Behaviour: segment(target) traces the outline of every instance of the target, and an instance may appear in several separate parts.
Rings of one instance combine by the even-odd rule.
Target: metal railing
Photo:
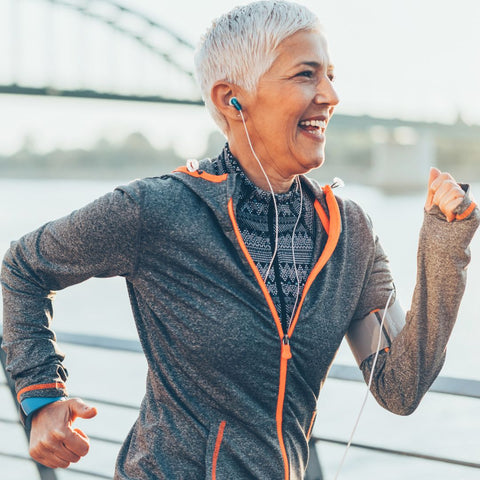
[[[58,341],[79,346],[121,352],[127,352],[142,353],[141,347],[138,341],[98,336],[67,333],[57,333]],[[432,392],[476,399],[480,399],[480,381],[442,376],[435,381],[430,390]],[[353,442],[350,447],[369,450],[379,454],[387,454],[443,463],[480,470],[480,463],[461,460],[447,457],[424,454],[412,451],[388,448]],[[305,480],[323,480],[324,478],[315,446],[321,442],[338,445],[348,445],[346,440],[317,436],[310,438],[311,454]],[[335,365],[330,369],[329,378],[345,381],[364,382],[363,378],[358,368],[344,365]],[[138,410],[139,406],[130,404],[89,397],[81,395],[85,401],[108,406],[118,407],[131,410]],[[56,471],[35,463],[41,480],[57,480]],[[69,467],[70,472],[95,478],[108,479],[112,477],[98,472]],[[0,349],[0,359],[10,391],[17,406],[14,386],[5,369],[6,358],[4,352]],[[16,454],[0,451],[0,457],[6,457],[23,461],[34,461],[26,454]],[[122,441],[101,436],[89,435],[91,439],[120,446]],[[16,424],[20,421],[0,417],[0,423],[7,424]],[[2,338],[0,330],[0,343]]]

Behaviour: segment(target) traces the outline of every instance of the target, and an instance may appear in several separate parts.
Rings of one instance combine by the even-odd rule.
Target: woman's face
[[[301,31],[287,38],[276,49],[277,57],[272,66],[260,79],[255,94],[246,94],[245,103],[241,101],[247,115],[247,124],[254,148],[263,164],[284,178],[308,171],[321,165],[324,161],[325,131],[328,122],[339,99],[332,85],[334,67],[330,65],[324,37],[320,33],[313,31]]]

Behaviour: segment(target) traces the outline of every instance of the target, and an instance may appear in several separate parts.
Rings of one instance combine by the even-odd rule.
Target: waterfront
[[[408,418],[397,417],[383,410],[370,399],[360,425],[356,440],[371,444],[401,448],[478,462],[480,454],[478,431],[480,427],[480,401],[429,394],[415,414]],[[81,206],[122,182],[106,182],[62,180],[5,180],[0,180],[0,222],[0,249],[5,252],[9,241],[49,220],[65,214]],[[369,212],[385,249],[389,255],[397,287],[404,306],[408,306],[415,278],[416,243],[422,219],[424,193],[406,196],[386,196],[371,188],[348,185],[338,194],[354,198]],[[105,335],[131,339],[137,338],[122,279],[93,280],[58,293],[55,303],[55,328],[60,331]],[[145,365],[141,355],[130,353],[116,353],[67,345],[61,345],[67,355],[66,364],[70,372],[69,389],[74,394],[139,403],[144,389]],[[473,260],[469,268],[467,288],[457,324],[449,345],[447,361],[442,374],[479,380],[480,351],[477,347],[479,333],[480,246],[478,233],[472,244]],[[439,464],[351,450],[340,479],[359,480],[379,475],[390,480],[403,479],[453,479],[468,480],[478,478],[478,472]],[[328,380],[320,399],[315,432],[324,436],[346,438],[350,433],[364,393],[364,385]],[[125,435],[135,416],[134,412],[103,406],[96,419],[82,424],[89,434],[119,439]],[[117,449],[115,445],[92,442],[92,451],[77,467],[111,474]],[[0,450],[19,453],[25,447],[20,428],[1,424]],[[22,462],[0,458],[0,468],[6,480],[34,478],[32,466]],[[327,479],[331,480],[344,449],[321,444],[319,451]],[[13,408],[4,388],[0,390],[3,415],[13,417]],[[342,348],[335,362],[354,364],[348,349]],[[61,479],[87,478],[79,475],[63,472],[57,476]],[[480,196],[480,184],[472,188]]]

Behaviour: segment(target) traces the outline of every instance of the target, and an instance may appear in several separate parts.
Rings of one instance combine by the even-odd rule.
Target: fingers
[[[50,468],[66,468],[72,463],[77,462],[89,452],[89,439],[81,430],[72,428],[72,424],[75,418],[92,418],[97,412],[95,408],[87,405],[79,399],[68,399],[70,400],[56,402],[48,405],[39,410],[32,419],[32,427],[30,437],[30,455],[36,461]]]
[[[465,193],[449,173],[439,171],[438,169],[432,168],[430,172],[428,193],[425,208],[428,212],[434,205],[437,205],[449,222],[453,221],[456,217],[454,210],[462,203]]]
[[[448,221],[454,220],[456,215],[453,212],[458,205],[463,201],[464,191],[460,188],[456,182],[449,180],[445,180],[434,194],[433,200],[433,204],[438,205],[440,209],[445,215]]]
[[[80,457],[84,456],[88,453],[90,445],[88,438],[81,430],[77,429],[75,430],[70,430],[67,436],[63,442],[63,444],[71,453]]]
[[[79,461],[81,457],[87,454],[89,449],[89,442],[85,435],[81,436],[76,432],[67,430],[66,434],[58,430],[55,430],[50,432],[41,440],[30,446],[30,454],[33,459],[51,468],[67,468],[71,463],[75,463]]]
[[[433,205],[433,197],[435,192],[431,189],[432,184],[437,177],[441,174],[440,170],[437,169],[433,167],[430,169],[430,173],[428,183],[428,191],[426,203],[425,202],[425,207],[428,212]]]

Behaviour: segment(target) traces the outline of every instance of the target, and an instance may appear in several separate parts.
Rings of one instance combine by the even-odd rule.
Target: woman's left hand
[[[428,190],[427,199],[425,204],[425,208],[427,212],[435,205],[437,205],[445,216],[448,222],[453,221],[456,217],[454,210],[462,203],[465,193],[462,189],[449,173],[441,171],[433,167],[430,169],[430,175],[428,185]]]

